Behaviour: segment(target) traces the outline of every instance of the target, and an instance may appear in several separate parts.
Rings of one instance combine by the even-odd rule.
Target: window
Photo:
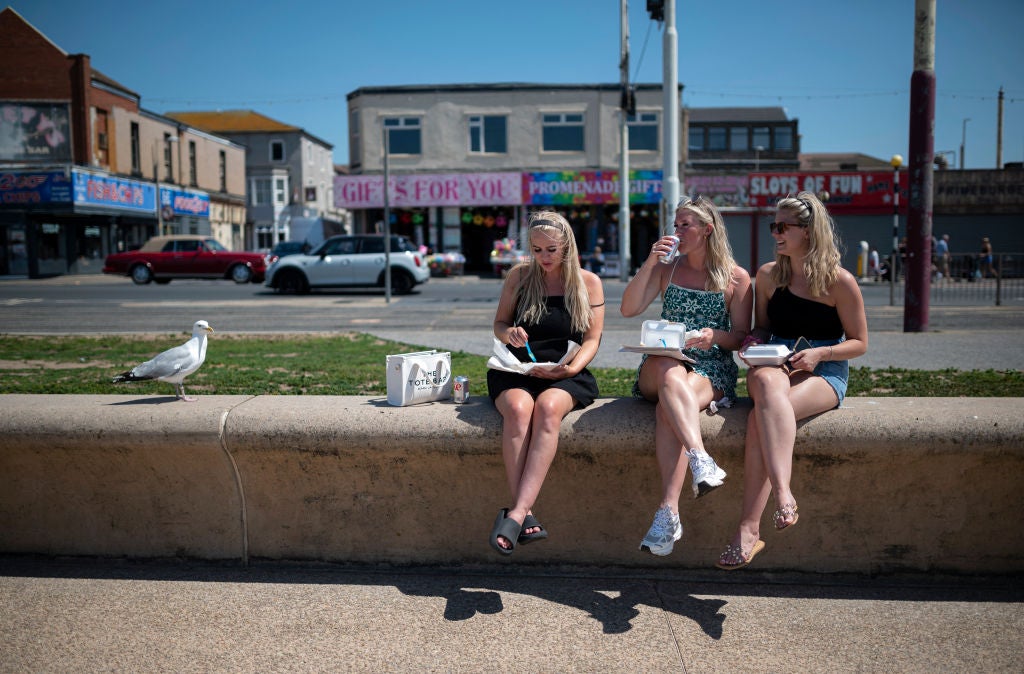
[[[312,202],[316,202],[317,196],[317,188],[314,186],[307,186],[304,190],[304,201],[308,203]]]
[[[754,127],[752,131],[753,135],[752,144],[755,147],[760,146],[767,149],[771,147],[770,127]]]
[[[173,163],[172,142],[170,134],[164,134],[163,138],[164,170],[164,180],[168,182],[173,181]]]
[[[629,150],[634,151],[658,151],[658,113],[647,112],[628,116],[627,121],[629,136]]]
[[[269,145],[270,157],[270,161],[276,162],[280,162],[284,161],[284,143],[280,140],[272,140]]]
[[[366,238],[362,239],[362,244],[359,251],[364,254],[375,254],[384,253],[385,250],[384,245],[384,239],[381,237],[375,237],[371,238]]]
[[[193,239],[189,240],[172,240],[165,243],[162,252],[197,252],[203,249],[202,245],[202,241]]]
[[[746,151],[749,149],[748,138],[748,129],[745,127],[733,127],[729,129],[729,149],[732,151]]]
[[[357,240],[350,238],[329,239],[320,250],[320,254],[333,255],[354,254],[356,251]]]
[[[285,205],[287,202],[287,180],[283,177],[274,178],[274,205]]]
[[[251,183],[252,187],[251,194],[251,204],[254,206],[263,206],[271,204],[271,182],[270,178],[254,178]]]
[[[689,151],[694,151],[699,152],[705,150],[704,133],[705,129],[702,127],[690,127],[688,134],[688,145]]]
[[[197,186],[197,168],[196,145],[195,141],[189,141],[188,157],[189,161],[189,184],[192,186]]]
[[[507,153],[507,135],[506,131],[507,123],[505,116],[486,116],[478,115],[469,117],[469,152],[474,153]]]
[[[726,148],[726,128],[722,127],[710,127],[708,130],[708,145],[707,149],[710,151],[724,151]]]
[[[584,152],[584,115],[580,113],[561,113],[559,114],[543,114],[542,119],[542,150],[549,152],[561,151],[572,152]]]
[[[219,174],[219,188],[221,192],[225,193],[227,192],[226,177],[226,154],[223,150],[219,152],[219,164],[218,168]]]
[[[402,117],[398,118],[386,118],[382,121],[387,132],[388,155],[418,155],[422,153],[421,144],[421,123],[419,118],[413,117]]]
[[[782,151],[791,151],[794,149],[793,142],[793,131],[792,127],[785,126],[787,127],[775,127],[775,149]]]
[[[140,128],[138,122],[131,122],[130,129],[131,157],[131,173],[136,176],[141,175],[140,137]]]

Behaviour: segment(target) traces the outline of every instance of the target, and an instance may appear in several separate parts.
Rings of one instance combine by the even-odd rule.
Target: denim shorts
[[[847,390],[849,375],[849,360],[840,361],[824,361],[819,363],[813,371],[814,375],[822,377],[835,391],[838,401],[837,407],[842,405]],[[812,347],[833,346],[845,341],[845,337],[838,339],[807,340]],[[768,343],[775,344],[783,344],[792,349],[797,340],[777,337],[773,335]]]

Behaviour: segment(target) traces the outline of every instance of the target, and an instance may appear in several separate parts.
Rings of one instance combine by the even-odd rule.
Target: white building
[[[518,238],[519,227],[532,209],[553,208],[565,214],[573,226],[581,252],[587,252],[600,243],[606,252],[616,250],[619,191],[621,88],[618,84],[565,85],[512,83],[423,86],[363,87],[348,94],[350,175],[336,177],[336,204],[353,211],[356,231],[377,231],[383,222],[384,140],[389,142],[391,229],[439,252],[460,251],[467,257],[467,270],[486,270],[496,242]],[[657,236],[661,184],[663,124],[661,84],[636,84],[635,114],[630,117],[630,172],[632,248],[645,249]]]
[[[280,241],[304,241],[314,246],[328,236],[347,231],[349,213],[335,207],[333,146],[301,128],[275,120],[250,110],[170,112],[167,116],[227,138],[246,147],[246,171],[248,218],[255,233],[254,249],[268,249]]]

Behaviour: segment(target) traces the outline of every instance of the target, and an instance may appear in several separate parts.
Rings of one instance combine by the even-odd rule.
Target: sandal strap
[[[721,554],[719,559],[729,566],[748,562],[750,558],[750,553],[744,553],[741,545],[736,545],[728,544],[724,552]]]
[[[781,506],[775,510],[773,515],[774,519],[787,519],[793,517],[799,509],[796,503],[791,503]]]

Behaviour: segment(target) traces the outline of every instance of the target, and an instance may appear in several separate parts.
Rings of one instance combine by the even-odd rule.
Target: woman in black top
[[[764,342],[795,347],[799,339],[802,346],[784,365],[751,367],[747,375],[748,391],[755,405],[747,420],[743,508],[739,529],[717,562],[717,567],[729,570],[744,567],[766,546],[759,536],[759,523],[770,496],[775,498],[774,525],[780,532],[798,523],[797,504],[790,485],[797,421],[839,406],[845,396],[850,360],[866,353],[868,342],[867,324],[862,296],[855,277],[841,266],[834,224],[823,203],[813,193],[805,192],[779,201],[771,232],[776,243],[775,260],[758,269],[755,282],[755,327],[743,346]]]
[[[596,380],[586,367],[597,354],[604,321],[604,294],[599,276],[580,268],[578,251],[572,230],[563,216],[548,210],[531,215],[529,237],[531,260],[508,271],[493,324],[494,335],[522,362],[559,362],[566,353],[569,340],[582,346],[570,361],[551,369],[535,368],[524,374],[488,369],[488,391],[503,419],[502,450],[513,507],[500,510],[490,537],[490,546],[503,555],[511,554],[518,542],[524,544],[547,537],[547,532],[531,512],[556,451],[561,421],[573,408],[589,406],[598,395]]]

